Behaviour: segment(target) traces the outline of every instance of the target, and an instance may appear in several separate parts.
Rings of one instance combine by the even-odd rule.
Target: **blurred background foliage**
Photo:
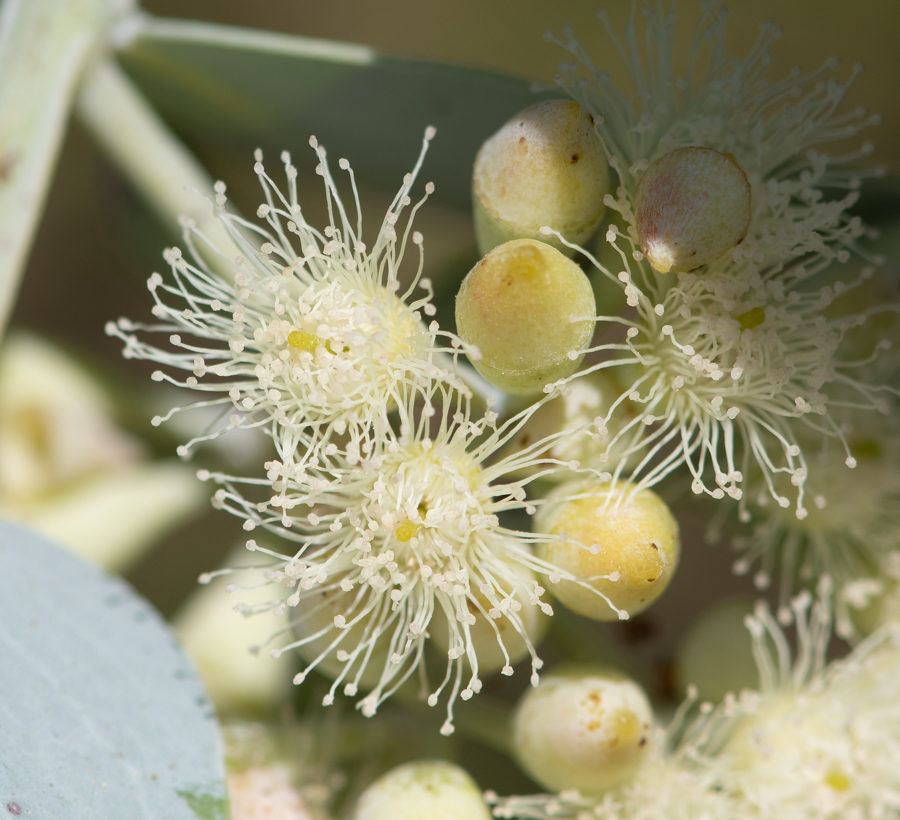
[[[570,24],[601,67],[611,69],[621,89],[628,92],[628,75],[595,15],[595,0],[454,0],[393,0],[389,3],[343,0],[317,4],[295,0],[144,0],[147,13],[361,44],[336,63],[173,40],[162,29],[127,46],[119,63],[213,176],[227,181],[233,204],[252,215],[260,199],[250,153],[261,146],[276,180],[279,151],[289,149],[300,172],[300,197],[311,223],[324,213],[324,199],[307,138],[314,132],[333,158],[348,157],[357,175],[371,232],[415,158],[425,125],[439,126],[422,175],[437,183],[437,192],[416,221],[425,236],[426,273],[436,281],[444,324],[452,321],[452,301],[459,282],[477,258],[468,200],[471,163],[478,146],[510,116],[542,95],[552,97],[553,74],[567,53],[543,40],[543,31]],[[11,331],[28,330],[51,340],[88,368],[114,396],[117,421],[157,457],[170,457],[185,435],[177,424],[152,429],[148,419],[183,399],[150,382],[151,365],[121,360],[118,343],[104,336],[104,322],[122,315],[139,321],[150,316],[146,277],[162,266],[160,252],[179,238],[149,209],[74,118],[70,125],[11,322]],[[866,69],[849,93],[848,107],[863,106],[882,115],[884,123],[864,136],[876,143],[872,163],[884,165],[889,176],[872,186],[864,214],[886,228],[884,243],[897,242],[894,176],[900,173],[900,99],[896,93],[900,54],[895,44],[900,5],[890,0],[850,4],[840,0],[733,0],[728,44],[733,55],[744,55],[754,43],[762,20],[774,19],[787,33],[775,49],[771,77],[778,78],[797,65],[810,72],[834,54],[842,58],[840,77],[860,58]],[[624,663],[659,698],[675,702],[682,687],[672,660],[684,632],[710,600],[748,589],[746,580],[732,577],[730,552],[703,544],[710,509],[700,502],[678,512],[685,540],[681,567],[666,596],[648,613],[621,624],[587,624],[558,607],[545,655],[548,663],[565,660]],[[511,793],[531,787],[497,752],[491,702],[507,699],[528,683],[522,672],[511,679],[486,681],[484,696],[459,707],[459,734],[450,740],[438,737],[439,714],[398,712],[390,705],[362,730],[352,722],[336,735],[324,714],[317,731],[358,750],[360,762],[379,732],[412,739],[402,755],[459,756],[482,785]],[[239,521],[204,507],[176,531],[166,534],[125,575],[165,616],[172,616],[195,588],[198,574],[215,568],[243,537]],[[194,465],[233,468],[259,461],[266,444],[248,441],[236,449],[206,448]],[[677,30],[684,56],[700,5],[694,0],[680,4]],[[608,6],[612,28],[623,31],[631,3],[614,0]],[[312,681],[299,690],[297,705],[316,704],[325,691]],[[328,712],[352,712],[348,701]],[[476,70],[457,71],[432,62]],[[422,730],[433,716],[433,731]]]

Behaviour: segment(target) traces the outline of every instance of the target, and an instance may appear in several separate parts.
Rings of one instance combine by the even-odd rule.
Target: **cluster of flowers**
[[[483,147],[474,172],[476,229],[484,258],[463,283],[457,302],[458,336],[438,327],[431,284],[423,275],[423,238],[412,221],[434,186],[414,205],[411,194],[434,130],[428,129],[417,163],[392,202],[370,249],[363,240],[359,195],[345,159],[356,212],[344,207],[323,148],[311,139],[326,192],[329,222],[321,233],[306,222],[297,199],[297,172],[285,152],[286,195],[268,175],[258,151],[255,169],[265,195],[256,224],[228,212],[222,182],[214,206],[239,253],[229,257],[186,221],[187,258],[178,248],[165,251],[172,278],[150,278],[158,324],[111,323],[107,332],[125,341],[125,353],[192,374],[182,380],[159,370],[153,378],[212,395],[187,407],[219,407],[221,420],[180,452],[233,428],[261,428],[275,452],[257,477],[200,472],[219,486],[214,503],[288,546],[275,549],[265,535],[249,540],[271,598],[238,609],[287,617],[271,638],[273,656],[295,649],[306,662],[295,683],[317,668],[333,680],[325,706],[342,690],[368,716],[418,673],[420,695],[433,707],[446,695],[445,735],[453,731],[453,705],[481,691],[481,675],[530,657],[534,687],[542,664],[535,647],[552,612],[546,590],[578,613],[607,621],[639,612],[660,594],[678,562],[678,525],[651,488],[672,476],[755,526],[734,542],[743,554],[734,567],[764,589],[780,564],[780,622],[797,622],[801,656],[792,667],[782,628],[763,608],[748,620],[762,677],[762,694],[731,698],[689,720],[690,701],[665,733],[626,688],[609,696],[625,704],[610,737],[635,752],[619,779],[592,778],[586,797],[552,781],[552,765],[533,762],[532,773],[558,795],[495,801],[497,817],[762,817],[776,804],[797,816],[878,816],[897,806],[898,783],[873,760],[899,736],[889,683],[898,661],[893,628],[900,575],[898,428],[888,337],[896,333],[897,302],[874,297],[884,286],[879,259],[865,250],[866,230],[852,209],[865,174],[852,167],[870,148],[834,158],[813,148],[853,136],[875,118],[838,111],[848,85],[796,72],[775,85],[762,78],[777,31],[768,27],[744,63],[724,59],[724,12],[710,3],[697,30],[686,81],[672,73],[673,17],[656,6],[644,10],[649,53],[642,58],[632,18],[625,46],[613,37],[638,90],[624,99],[569,32],[560,41],[580,62],[565,66],[560,82],[580,104],[562,103],[552,128],[545,107],[516,118]],[[549,194],[549,176],[584,172],[604,189],[609,165],[617,177],[616,193]],[[842,636],[873,634],[839,665],[824,667],[833,606]],[[521,411],[502,415],[478,374],[509,393],[544,393]],[[534,136],[550,129],[564,144],[562,170],[544,160]],[[518,193],[524,155],[539,158],[532,194]],[[603,289],[592,294],[573,252],[588,258]],[[602,224],[604,204],[610,211],[596,256],[579,247]],[[821,578],[821,600],[808,615],[812,597],[792,590]],[[850,705],[862,695],[887,718],[882,722]],[[411,277],[400,273],[409,243],[419,250]],[[625,309],[594,310],[611,288]],[[168,334],[174,352],[143,340],[154,331]],[[791,781],[785,760],[799,761],[804,777]],[[505,173],[504,141],[512,147],[513,173]],[[436,659],[444,667],[436,683],[425,670]],[[798,730],[782,736],[785,715]],[[567,212],[556,222],[547,204]]]
[[[579,62],[563,65],[559,83],[588,111],[618,179],[617,191],[604,200],[613,213],[594,261],[599,276],[622,290],[631,311],[598,318],[598,329],[621,327],[625,339],[586,348],[589,364],[564,382],[592,384],[604,398],[571,405],[566,421],[598,415],[592,435],[566,445],[584,460],[608,459],[615,477],[624,476],[639,486],[652,486],[677,470],[686,471],[693,493],[736,499],[740,522],[759,521],[752,535],[737,538],[734,545],[744,553],[734,569],[743,574],[756,564],[755,585],[764,590],[780,561],[782,620],[790,619],[789,599],[799,578],[808,583],[828,571],[839,587],[839,629],[846,637],[854,632],[846,608],[860,608],[896,576],[898,473],[894,456],[897,433],[897,357],[886,352],[898,338],[898,298],[879,257],[867,250],[867,231],[852,209],[864,179],[881,173],[853,165],[872,151],[871,145],[834,157],[820,152],[823,143],[847,140],[879,119],[860,110],[839,111],[857,66],[846,83],[827,78],[834,61],[805,76],[798,69],[774,84],[765,78],[770,46],[782,33],[768,25],[744,62],[725,57],[725,9],[708,3],[696,28],[686,80],[673,73],[674,15],[650,4],[644,9],[647,56],[641,53],[634,7],[624,44],[614,35],[602,11],[600,15],[637,88],[634,97],[624,98],[570,31],[553,40],[568,49]]]
[[[533,516],[540,501],[528,501],[526,487],[546,474],[580,467],[545,455],[546,449],[565,434],[552,434],[531,447],[498,455],[543,402],[536,404],[500,423],[491,400],[472,395],[478,380],[459,360],[461,340],[422,318],[435,314],[430,281],[422,277],[423,239],[411,219],[435,187],[429,182],[402,229],[398,226],[435,130],[428,128],[418,161],[389,207],[372,248],[363,243],[357,188],[347,160],[338,163],[349,175],[357,214],[345,211],[323,149],[311,138],[328,200],[329,224],[321,233],[306,223],[297,199],[297,171],[285,152],[286,196],[268,176],[258,151],[255,168],[266,197],[257,212],[265,228],[226,211],[225,185],[217,183],[216,211],[240,253],[231,259],[211,245],[191,221],[184,224],[189,259],[176,247],[165,252],[172,279],[153,274],[148,282],[159,324],[139,324],[121,318],[106,330],[125,342],[125,357],[151,360],[190,374],[182,380],[160,370],[152,378],[210,394],[209,399],[175,409],[169,414],[199,407],[220,407],[219,423],[178,450],[185,457],[199,444],[234,428],[260,428],[270,437],[275,451],[261,476],[243,477],[200,471],[200,478],[221,484],[213,503],[244,518],[244,529],[276,534],[286,546],[276,550],[250,539],[246,547],[266,557],[260,566],[271,600],[238,608],[248,614],[291,615],[273,638],[273,657],[293,648],[308,662],[297,683],[316,667],[335,679],[326,706],[341,686],[348,697],[367,691],[357,705],[368,716],[418,670],[426,689],[426,646],[430,638],[447,661],[439,686],[425,694],[432,706],[448,691],[445,733],[453,732],[453,703],[479,692],[483,670],[512,674],[512,663],[530,655],[534,682],[542,664],[534,648],[552,611],[540,582],[565,580],[590,591],[615,615],[626,617],[585,581],[535,555],[533,545],[558,538],[505,527],[499,516],[518,509]],[[400,266],[409,242],[419,250],[418,268],[401,295]],[[145,336],[165,332],[174,350],[156,347]],[[231,282],[215,271],[209,259],[233,275]]]

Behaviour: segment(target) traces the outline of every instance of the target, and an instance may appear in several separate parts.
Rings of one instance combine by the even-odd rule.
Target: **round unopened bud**
[[[746,174],[730,156],[708,148],[686,147],[667,153],[652,163],[646,171],[638,187],[636,201],[636,225],[641,247],[651,266],[660,273],[687,271],[712,262],[740,243],[748,230],[751,214],[751,190]]]
[[[220,715],[245,712],[262,712],[276,708],[287,699],[294,670],[291,661],[287,658],[276,661],[264,652],[251,652],[248,647],[266,644],[272,633],[285,628],[285,618],[269,614],[246,618],[231,608],[238,602],[249,605],[267,600],[272,596],[268,589],[244,590],[229,597],[220,578],[205,586],[198,587],[175,614],[173,624],[180,642],[195,664],[203,679],[210,698]],[[228,577],[231,582],[248,586],[256,579],[253,569],[231,573]],[[247,551],[239,547],[226,560],[225,565],[235,567],[246,562]]]
[[[623,482],[604,483],[576,481],[562,486],[551,496],[560,499],[543,508],[536,521],[539,530],[563,537],[542,545],[539,551],[545,559],[582,582],[563,580],[552,587],[553,594],[572,611],[597,620],[607,621],[642,612],[660,596],[667,586],[677,565],[680,549],[679,528],[667,505],[653,492],[645,489],[635,492],[633,487]]]
[[[572,382],[567,390],[536,410],[504,449],[504,455],[520,452],[551,436],[558,436],[540,452],[534,452],[534,458],[549,458],[568,463],[573,462],[612,472],[619,459],[618,447],[613,446],[613,440],[625,425],[633,420],[634,402],[624,403],[607,423],[604,416],[615,399],[621,396],[623,389],[611,367],[580,376]],[[543,476],[543,481],[557,484],[575,479],[577,474],[561,467],[551,474]],[[524,477],[536,473],[546,465],[532,463],[514,473],[515,477]]]
[[[529,239],[519,239],[501,245],[485,256],[469,273],[461,285],[456,302],[457,329],[462,341],[479,349],[480,358],[472,357],[475,369],[492,384],[510,393],[525,394],[540,391],[547,383],[570,375],[578,366],[593,333],[594,297],[589,281],[579,266],[548,245]]]
[[[230,807],[230,817],[234,820],[268,820],[273,817],[282,820],[312,820],[313,815],[304,804],[301,795],[291,782],[286,770],[278,766],[254,766],[243,771],[229,774],[227,782]]]
[[[355,820],[471,820],[490,820],[490,812],[481,795],[480,789],[467,773],[459,767],[443,761],[419,761],[394,768],[367,788],[360,798],[353,816]]]
[[[576,789],[588,795],[598,795],[619,784],[635,773],[643,761],[650,743],[653,715],[647,697],[638,685],[614,670],[576,670],[545,675],[538,687],[527,692],[520,702],[514,718],[514,748],[523,767],[538,783],[553,792]]]
[[[737,694],[745,689],[759,689],[759,676],[752,650],[752,640],[743,620],[753,611],[753,599],[742,597],[731,597],[717,602],[707,609],[690,627],[678,650],[676,662],[676,675],[679,687],[684,692],[690,684],[695,687],[700,700],[719,704],[729,692]]]
[[[518,238],[531,238],[550,243],[569,255],[571,251],[554,237],[540,235],[540,227],[547,226],[558,231],[570,242],[581,245],[592,235],[602,220],[604,212],[603,198],[610,190],[607,157],[593,127],[593,121],[574,101],[553,100],[533,104],[511,120],[484,144],[476,157],[473,175],[473,199],[476,236],[481,254],[507,241]]]
[[[479,672],[490,673],[516,663],[529,653],[526,636],[534,647],[543,636],[549,624],[549,617],[543,614],[539,606],[526,603],[517,611],[498,612],[494,605],[479,591],[475,589],[474,596],[477,603],[468,600],[468,613],[476,619],[468,628],[469,639],[476,653]],[[436,647],[446,653],[452,648],[463,646],[462,634],[464,627],[458,619],[454,619],[452,628],[443,609],[436,607],[434,615],[429,625],[429,633]],[[508,573],[520,576],[533,589],[537,577],[532,571],[518,563],[508,561]],[[494,593],[501,599],[512,590],[506,589],[501,593]],[[492,609],[499,617],[491,617]]]

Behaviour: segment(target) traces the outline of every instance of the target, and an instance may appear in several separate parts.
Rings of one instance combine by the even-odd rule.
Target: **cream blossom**
[[[495,817],[525,820],[666,820],[736,820],[745,816],[733,793],[723,787],[725,771],[719,759],[719,752],[747,707],[743,699],[728,698],[718,708],[706,702],[691,717],[691,711],[696,705],[696,691],[692,690],[667,727],[655,726],[649,731],[647,757],[632,778],[598,796],[571,789],[556,793],[502,798],[492,791],[486,795]]]
[[[570,820],[669,820],[683,818],[754,820],[775,816],[789,820],[879,820],[897,815],[900,776],[896,764],[900,750],[900,707],[897,703],[896,681],[900,665],[900,635],[895,624],[879,630],[844,658],[828,663],[826,653],[831,633],[831,581],[823,575],[816,600],[805,590],[791,602],[796,630],[796,653],[792,652],[786,635],[763,602],[746,619],[760,676],[760,691],[727,696],[719,707],[703,703],[693,719],[685,719],[695,705],[696,691],[690,693],[665,732],[659,728],[647,760],[631,781],[597,798],[571,791],[553,795],[502,798],[489,794],[496,817],[544,820],[561,817]]]
[[[828,573],[837,589],[835,608],[837,632],[844,638],[858,637],[853,615],[891,588],[900,565],[900,436],[896,416],[876,416],[873,420],[859,410],[842,413],[842,429],[855,455],[856,467],[851,481],[846,480],[845,454],[831,443],[812,452],[808,485],[812,502],[807,515],[802,519],[772,506],[768,489],[760,479],[751,476],[743,518],[751,522],[733,538],[733,546],[742,553],[735,563],[735,571],[742,575],[753,569],[755,586],[764,590],[775,576],[780,597],[779,619],[790,623],[789,601],[795,587]],[[778,493],[787,493],[792,485],[785,475],[775,484]]]
[[[122,571],[137,561],[162,535],[195,512],[202,502],[202,493],[189,468],[173,459],[150,462],[137,440],[117,424],[115,404],[103,385],[65,351],[38,337],[18,331],[4,340],[0,361],[0,515],[21,521],[86,559],[113,571]]]
[[[790,507],[792,499],[774,487],[782,475],[793,480],[793,503],[797,517],[805,517],[804,487],[811,468],[807,437],[831,438],[844,449],[847,466],[856,463],[833,410],[845,401],[876,412],[887,412],[886,393],[897,389],[856,377],[856,360],[841,344],[848,332],[891,305],[871,305],[854,312],[828,310],[876,274],[871,267],[839,279],[825,270],[848,261],[852,252],[866,256],[857,243],[866,228],[847,210],[855,203],[862,178],[874,174],[852,166],[872,148],[832,158],[820,152],[819,145],[852,136],[878,119],[860,110],[838,112],[849,84],[825,79],[833,64],[806,76],[795,72],[779,83],[764,78],[770,46],[781,34],[769,27],[744,62],[725,59],[725,13],[718,4],[708,4],[697,28],[686,78],[675,77],[673,66],[673,16],[656,4],[643,7],[649,55],[641,56],[633,11],[625,45],[610,33],[639,91],[628,100],[612,84],[609,73],[595,68],[587,51],[568,30],[560,42],[579,62],[563,66],[559,81],[591,115],[619,179],[616,195],[607,197],[606,205],[618,213],[622,228],[611,222],[605,237],[616,265],[606,267],[587,255],[603,276],[623,289],[630,311],[622,316],[598,316],[598,327],[618,328],[623,339],[573,353],[594,355],[594,363],[571,379],[604,368],[621,368],[622,393],[598,409],[600,432],[627,406],[626,419],[607,446],[617,449],[616,475],[650,486],[679,468],[691,476],[693,492],[740,499],[746,475],[759,470],[775,502]],[[751,214],[745,237],[720,256],[678,275],[654,272],[642,251],[636,215],[641,179],[653,162],[689,147],[709,148],[736,164],[750,186]],[[680,164],[664,182],[678,189]],[[704,74],[699,67],[704,46],[709,52]]]
[[[819,586],[819,601],[804,591],[791,603],[797,625],[797,655],[793,659],[784,633],[764,606],[746,621],[752,633],[762,686],[759,698],[721,753],[728,766],[727,786],[738,792],[745,808],[740,816],[760,818],[776,815],[787,820],[836,820],[841,817],[868,820],[896,816],[900,791],[900,771],[895,764],[900,754],[900,706],[897,701],[897,681],[900,670],[900,638],[895,625],[880,629],[843,659],[827,664],[825,656],[831,631],[830,583],[826,575]]]
[[[156,381],[166,381],[209,396],[153,420],[157,425],[181,409],[212,406],[221,408],[220,422],[179,449],[186,456],[198,442],[216,437],[231,427],[261,427],[318,450],[333,438],[346,437],[359,448],[388,427],[388,412],[437,378],[468,391],[453,373],[453,359],[437,348],[438,325],[426,326],[423,317],[434,315],[430,282],[422,277],[424,237],[413,229],[413,217],[435,187],[428,182],[423,198],[413,205],[410,195],[435,130],[428,128],[417,163],[388,208],[371,248],[363,242],[359,196],[348,160],[340,159],[339,168],[348,173],[356,214],[343,205],[323,147],[309,139],[318,159],[316,170],[324,181],[329,220],[322,232],[307,223],[298,200],[297,172],[287,151],[282,154],[288,193],[283,193],[267,173],[259,150],[254,168],[266,199],[256,210],[263,226],[226,211],[225,184],[216,183],[215,212],[241,254],[226,260],[190,220],[183,221],[187,255],[177,247],[163,253],[172,273],[167,280],[155,272],[148,282],[159,324],[135,323],[125,319],[107,325],[107,333],[125,341],[125,358],[147,359],[189,374],[182,380],[162,369],[152,374]],[[419,251],[418,272],[402,294],[398,270],[410,243]],[[229,282],[213,270],[203,258],[211,253],[223,258],[217,269],[230,268],[234,276]],[[156,346],[145,339],[153,333],[168,334],[172,350]],[[409,218],[401,227],[401,216],[412,204]]]

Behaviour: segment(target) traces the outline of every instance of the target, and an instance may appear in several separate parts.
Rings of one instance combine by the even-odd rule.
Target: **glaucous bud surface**
[[[653,268],[660,273],[688,271],[714,261],[739,244],[748,230],[751,214],[751,190],[746,174],[731,157],[709,148],[687,147],[669,152],[649,165],[637,189],[635,218],[641,248]]]
[[[481,795],[480,789],[467,773],[459,767],[443,761],[419,761],[394,768],[371,785],[361,796],[353,816],[355,820],[448,820],[490,820],[490,812]]]
[[[572,252],[554,238],[540,235],[541,227],[548,226],[558,231],[570,242],[581,245],[595,232],[604,215],[604,196],[610,192],[608,164],[604,149],[594,130],[592,119],[573,101],[555,100],[533,104],[511,120],[483,145],[476,158],[473,175],[473,198],[476,234],[479,250],[483,254],[500,244],[516,238],[533,238],[553,244],[565,253]]]
[[[548,383],[569,375],[577,369],[593,333],[594,298],[590,283],[580,267],[549,245],[530,239],[519,239],[501,245],[490,252],[471,270],[461,285],[456,302],[456,319],[459,336],[465,343],[478,349],[481,358],[470,357],[476,370],[494,385],[510,393],[523,394],[538,392]]]
[[[536,521],[536,529],[565,538],[540,545],[539,554],[554,565],[581,580],[584,586],[568,579],[551,585],[549,589],[565,606],[579,614],[601,621],[613,620],[644,611],[663,593],[671,578],[679,560],[680,540],[678,524],[666,504],[654,492],[645,489],[638,492],[624,482],[588,483],[577,481],[562,486],[553,494],[559,501],[552,502],[542,509]]]
[[[527,692],[520,702],[514,720],[514,745],[522,767],[539,783],[552,792],[576,789],[587,795],[598,795],[621,783],[637,771],[644,759],[650,742],[653,719],[651,707],[644,693],[636,683],[612,670],[574,670],[544,676],[538,687]]]

